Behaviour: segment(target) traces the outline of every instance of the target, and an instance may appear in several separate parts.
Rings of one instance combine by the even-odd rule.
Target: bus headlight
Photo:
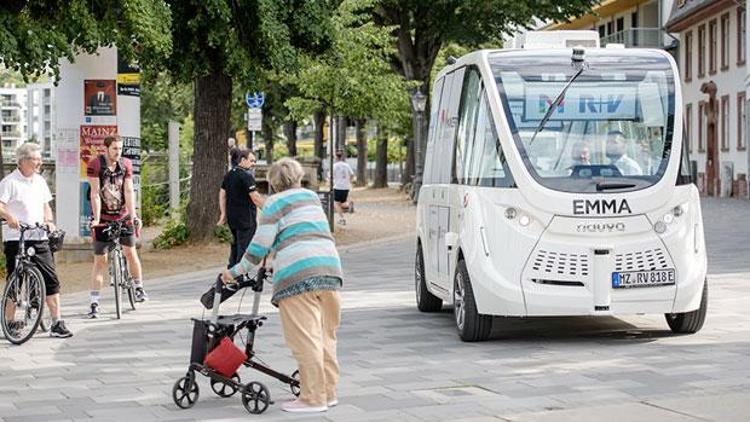
[[[522,215],[519,219],[519,224],[524,227],[525,227],[529,225],[531,221],[529,217],[526,215]]]
[[[517,216],[517,212],[515,208],[507,208],[505,211],[505,217],[508,219],[513,219]]]
[[[30,258],[31,257],[35,256],[36,252],[34,247],[32,246],[27,249],[27,254]]]
[[[672,211],[672,213],[675,217],[679,217],[684,214],[684,207],[681,205],[677,205],[679,206],[674,207]]]
[[[674,217],[672,213],[668,213],[664,215],[662,219],[666,224],[670,224],[674,221]]]
[[[659,234],[662,234],[666,232],[667,228],[667,224],[663,221],[660,220],[655,223],[653,227],[655,232]]]

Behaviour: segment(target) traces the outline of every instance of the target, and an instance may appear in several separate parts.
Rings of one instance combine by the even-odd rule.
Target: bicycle
[[[50,231],[47,225],[28,225],[21,223],[19,227],[20,234],[17,254],[15,258],[16,264],[14,270],[9,276],[4,290],[0,307],[0,324],[5,338],[13,344],[20,345],[29,340],[42,325],[42,331],[47,331],[42,321],[46,295],[46,288],[43,277],[36,265],[31,258],[37,253],[33,246],[26,248],[26,233],[31,230],[42,230],[51,235],[55,233]]]
[[[129,233],[129,226],[133,223],[129,221],[112,221],[99,224],[91,228],[103,228],[102,232],[111,244],[108,248],[107,252],[109,267],[110,283],[114,289],[114,293],[116,313],[116,318],[121,320],[122,310],[122,291],[126,292],[131,309],[136,311],[136,305],[135,286],[129,272],[120,241],[121,236]]]

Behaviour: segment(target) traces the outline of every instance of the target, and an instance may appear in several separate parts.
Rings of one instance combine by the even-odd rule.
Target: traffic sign
[[[265,97],[263,92],[247,92],[245,97],[247,106],[251,109],[258,109],[262,107],[264,103]]]
[[[262,110],[259,108],[249,108],[248,111],[248,121],[247,119],[248,124],[247,126],[249,131],[262,131]]]

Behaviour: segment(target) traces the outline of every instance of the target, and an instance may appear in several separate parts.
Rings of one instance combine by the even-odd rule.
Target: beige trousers
[[[339,369],[336,351],[336,332],[339,326],[341,313],[340,296],[339,291],[313,291],[282,299],[279,303],[280,316],[285,340],[297,362],[300,373],[301,389],[299,399],[308,404],[316,406],[323,406],[337,398],[336,389],[339,377]]]

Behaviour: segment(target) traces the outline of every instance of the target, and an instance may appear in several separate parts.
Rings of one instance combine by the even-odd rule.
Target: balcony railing
[[[2,131],[0,133],[3,139],[18,138],[20,138],[21,135],[20,132],[16,131]]]
[[[664,31],[659,28],[632,28],[627,30],[622,31],[600,38],[600,43],[603,47],[610,43],[623,44],[627,47],[660,48],[666,47],[663,41]]]
[[[21,104],[15,101],[2,101],[0,104],[3,108],[21,108]]]
[[[21,120],[20,116],[2,116],[2,118],[0,120],[2,120],[3,123],[17,123],[21,121]]]

